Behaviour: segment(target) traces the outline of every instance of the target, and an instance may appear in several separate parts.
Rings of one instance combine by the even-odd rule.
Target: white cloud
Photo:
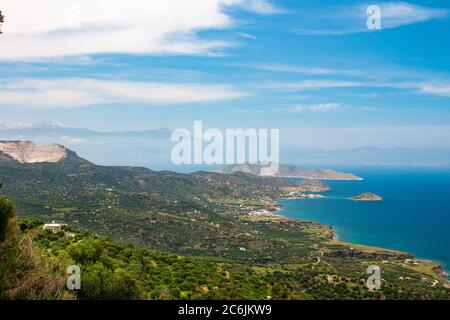
[[[437,96],[446,97],[450,97],[450,83],[448,77],[446,78],[441,77],[440,80],[427,81],[427,80],[418,81],[410,82],[405,82],[397,84],[396,85],[392,84],[392,87],[400,89],[409,90],[414,90],[416,93]]]
[[[358,87],[375,86],[377,85],[364,82],[353,81],[341,80],[304,80],[306,81],[283,83],[276,83],[265,85],[264,88],[274,89],[289,90],[309,90],[318,89],[335,88]]]
[[[343,104],[339,103],[323,103],[325,104],[305,105],[296,105],[289,108],[288,112],[295,113],[301,113],[305,112],[316,113],[323,113],[337,110],[338,109],[344,107]]]
[[[306,80],[294,82],[287,82],[269,83],[261,86],[261,88],[265,89],[290,92],[316,90],[348,88],[360,88],[400,90],[421,94],[444,97],[450,97],[450,85],[447,78],[443,79],[438,83],[435,81],[418,81],[414,82],[386,80],[385,81],[351,80]],[[351,94],[355,97],[369,97],[376,98],[379,94],[371,92],[369,95],[365,94]]]
[[[382,26],[386,28],[392,28],[405,25],[426,21],[433,19],[440,18],[447,16],[448,12],[446,9],[429,8],[403,2],[388,2],[390,3],[380,4],[382,21]]]
[[[257,37],[251,34],[244,32],[236,32],[235,34],[243,38],[250,39],[254,40],[258,38]]]
[[[313,105],[308,107],[309,110],[314,113],[321,112],[326,112],[333,111],[337,109],[342,107],[342,104],[338,103],[327,103],[325,104],[321,104]]]
[[[383,88],[395,90],[409,90],[416,93],[425,94],[435,96],[450,97],[450,84],[448,83],[448,79],[443,79],[441,83],[437,83],[432,81],[402,82],[398,82],[390,80],[378,82],[379,81],[373,81],[333,80],[307,80],[296,82],[290,82],[270,83],[262,86],[262,88],[266,89],[286,91],[302,91],[327,89],[346,88]],[[371,93],[369,97],[377,97],[377,94]],[[357,94],[353,95],[361,97],[361,94]]]
[[[349,74],[347,75],[360,74],[355,71],[349,70],[342,70],[325,68],[305,67],[291,65],[279,64],[235,64],[236,66],[257,69],[267,71],[285,73],[294,73],[314,75],[321,75],[344,74]]]
[[[6,108],[11,106],[29,108],[51,109],[56,108],[74,108],[84,106],[103,104],[122,103],[165,104],[174,104],[208,102],[218,101],[239,98],[248,94],[236,90],[232,87],[225,85],[179,84],[121,81],[113,81],[90,79],[75,79],[66,78],[62,79],[43,80],[35,79],[23,79],[1,84],[0,95],[1,106]]]
[[[304,105],[300,104],[294,105],[288,108],[276,108],[272,110],[276,112],[296,114],[303,113],[326,113],[340,110],[353,111],[358,111],[369,112],[380,111],[381,109],[375,107],[363,106],[359,106],[357,107],[351,106],[341,103],[329,102],[331,103],[324,103],[308,105]]]
[[[270,3],[269,1],[263,0],[245,0],[243,4],[246,9],[256,13],[263,14],[276,14],[284,12],[283,10]]]
[[[440,96],[445,96],[450,97],[450,84],[439,84],[424,83],[415,85],[422,93],[430,94]]]
[[[388,29],[423,22],[448,16],[448,9],[427,7],[399,1],[391,1],[393,2],[359,4],[350,6],[346,5],[330,8],[325,11],[321,9],[314,12],[309,11],[306,16],[302,16],[302,25],[295,30],[296,33],[306,35],[341,35],[372,31],[367,28],[366,22],[368,18],[367,9],[370,5],[374,4],[379,6],[381,11],[381,29]]]
[[[57,57],[74,55],[105,53],[158,54],[213,54],[232,45],[232,43],[216,39],[204,39],[199,37],[197,33],[202,30],[231,28],[234,24],[233,18],[225,12],[227,7],[233,6],[260,14],[269,14],[277,12],[276,8],[267,1],[247,0],[197,0],[193,1],[177,0],[133,0],[129,1],[117,0],[42,0],[38,1],[20,0],[8,0],[1,5],[5,16],[5,22],[1,39],[0,60],[13,60]]]
[[[81,138],[71,137],[66,136],[62,136],[61,139],[68,142],[72,143],[79,144],[86,142],[86,140]]]

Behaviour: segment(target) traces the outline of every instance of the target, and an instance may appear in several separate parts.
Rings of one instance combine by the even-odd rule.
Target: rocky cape
[[[269,175],[272,176],[290,178],[315,179],[320,180],[363,180],[362,178],[357,176],[350,173],[339,172],[329,169],[306,169],[291,165],[279,164],[279,169],[277,173]],[[253,164],[231,165],[219,169],[215,172],[229,174],[238,172],[242,172],[261,176],[266,174],[261,173],[263,168],[267,167],[267,165],[259,163],[260,164]]]
[[[312,179],[305,179],[298,184],[298,188],[300,192],[307,192],[318,193],[331,191],[331,188],[327,185],[321,181]]]

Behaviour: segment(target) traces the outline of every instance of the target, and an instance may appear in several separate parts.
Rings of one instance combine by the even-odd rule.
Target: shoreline
[[[374,247],[375,248],[401,252],[411,255],[415,260],[425,262],[431,262],[437,265],[439,267],[435,271],[437,275],[445,279],[450,283],[450,270],[446,270],[441,262],[434,260],[434,259],[418,257],[410,252],[406,252],[388,248],[380,247]],[[357,246],[357,245],[364,246],[372,247],[374,246],[361,243],[348,242],[339,238],[339,234],[334,226],[330,224],[326,224],[316,220],[311,222],[317,223],[323,226],[329,226],[332,234],[333,241],[338,241],[346,243]],[[283,206],[279,201],[288,200],[306,200],[301,198],[279,198],[275,200],[276,211],[279,213],[277,215],[287,219],[295,220],[300,221],[309,221],[307,220],[301,220],[303,219],[287,216],[282,214]]]
[[[365,180],[365,179],[361,177],[351,178],[320,178],[316,177],[312,178],[313,177],[299,176],[277,176],[277,177],[293,179],[302,179],[306,180],[307,179],[315,180],[328,181],[361,181]]]

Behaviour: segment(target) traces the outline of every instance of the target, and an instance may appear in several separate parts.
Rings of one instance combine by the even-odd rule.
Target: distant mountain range
[[[191,167],[185,168],[173,165],[170,158],[171,150],[174,144],[170,139],[172,130],[167,128],[130,131],[115,131],[103,132],[82,128],[74,128],[68,127],[58,122],[46,122],[33,125],[18,123],[0,123],[0,140],[30,140],[44,144],[58,143],[75,150],[83,157],[103,165],[130,165],[150,167],[163,170],[173,170],[186,172],[200,170],[213,170],[219,168],[215,166]],[[335,165],[343,166],[366,165],[409,166],[450,167],[450,148],[379,148],[367,146],[363,147],[338,150],[322,150],[319,145],[316,149],[306,149],[296,146],[285,144],[281,138],[280,153],[280,162],[292,164],[301,167],[315,167],[320,166],[327,167]],[[308,177],[305,173],[301,173],[302,177]],[[298,173],[291,176],[298,176]]]
[[[0,140],[22,140],[20,141],[30,140],[40,144],[51,144],[55,143],[63,145],[70,149],[76,150],[80,156],[102,165],[129,165],[149,167],[162,170],[167,169],[176,170],[177,168],[171,165],[170,159],[170,155],[172,144],[170,137],[172,131],[166,128],[145,130],[141,131],[123,131],[103,132],[82,128],[71,128],[57,122],[46,122],[38,124],[31,125],[19,123],[0,123]]]
[[[272,175],[278,177],[300,178],[307,179],[330,180],[362,180],[362,178],[349,173],[345,173],[332,170],[328,169],[306,169],[291,165],[279,164],[279,169],[276,174]],[[221,173],[228,174],[232,173],[241,172],[248,173],[256,175],[261,175],[262,169],[266,166],[263,164],[245,164],[241,165],[232,165],[216,170],[216,172]]]
[[[295,163],[321,165],[342,165],[346,166],[351,165],[400,166],[414,166],[437,167],[450,167],[450,148],[407,148],[403,147],[389,148],[381,148],[366,146],[362,147],[337,150],[314,150],[295,147],[284,147],[283,153],[283,157],[291,163]]]
[[[0,123],[0,134],[2,138],[15,137],[27,137],[27,139],[34,140],[33,138],[40,137],[64,137],[76,139],[77,138],[102,137],[170,137],[172,130],[165,128],[136,131],[119,131],[101,132],[83,128],[74,128],[68,127],[59,122],[48,121],[46,122],[30,125],[22,123]]]

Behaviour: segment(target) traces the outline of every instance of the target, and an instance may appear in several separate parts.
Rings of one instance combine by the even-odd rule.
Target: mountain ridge
[[[328,169],[304,169],[296,166],[283,164],[279,164],[279,168],[278,172],[270,176],[289,178],[298,178],[320,180],[363,180],[363,178],[357,176],[350,173],[339,172],[334,170]],[[252,164],[230,165],[216,170],[216,172],[224,174],[234,173],[239,172],[249,173],[255,175],[262,176],[262,170],[266,165],[259,163],[257,164]]]
[[[292,290],[293,297],[314,298],[343,298],[355,296],[354,287],[359,287],[358,292],[365,292],[364,298],[378,298],[377,292],[366,292],[359,276],[370,265],[377,265],[389,259],[390,264],[384,264],[383,273],[391,279],[389,291],[383,292],[383,298],[397,299],[405,297],[448,297],[444,287],[447,283],[440,273],[435,272],[440,265],[430,262],[422,262],[417,260],[419,271],[411,270],[409,266],[405,266],[405,259],[414,259],[410,254],[340,242],[333,238],[333,231],[331,227],[312,222],[289,219],[276,214],[277,199],[284,198],[298,184],[279,177],[267,177],[244,173],[223,174],[211,172],[200,172],[185,174],[167,171],[155,171],[139,167],[117,167],[75,163],[65,160],[52,163],[27,163],[0,161],[0,180],[3,184],[2,194],[15,202],[21,218],[30,216],[47,221],[54,221],[94,235],[113,239],[117,244],[113,244],[112,251],[117,253],[118,244],[123,244],[127,253],[124,257],[128,260],[129,244],[176,255],[176,262],[181,255],[211,262],[221,259],[229,264],[214,265],[211,269],[216,275],[219,266],[226,284],[222,286],[228,293],[230,273],[235,280],[236,286],[241,287],[237,270],[254,270],[250,283],[255,283],[261,273],[256,270],[279,270],[266,282],[280,281],[283,276],[287,284],[295,283]],[[88,238],[79,238],[70,243],[73,231],[60,236],[62,241],[71,248],[87,242]],[[52,247],[47,238],[55,238],[53,234],[41,230],[46,237],[43,242],[46,253],[49,249],[62,248],[58,242]],[[254,298],[265,297],[267,285],[262,285],[261,295],[255,295],[253,289],[243,297]],[[406,286],[398,277],[423,279]],[[327,280],[338,272],[339,282]],[[148,283],[149,276],[145,273],[138,276]],[[352,284],[348,288],[340,286],[341,282]],[[194,279],[205,279],[204,275],[196,275]],[[200,288],[188,290],[193,291],[206,292]],[[213,257],[214,260],[204,260],[203,257]],[[143,260],[146,266],[153,260]],[[139,267],[153,274],[153,270]],[[188,265],[184,265],[182,270],[189,270]],[[236,269],[230,269],[230,264],[236,265]],[[136,270],[134,263],[129,269]],[[155,279],[156,283],[162,283],[160,279]],[[174,297],[181,297],[178,291]],[[242,278],[247,279],[247,271]],[[318,286],[310,286],[318,281]]]
[[[170,152],[172,144],[170,138],[172,130],[167,128],[141,130],[137,127],[131,130],[113,131],[101,131],[85,128],[75,128],[56,122],[46,122],[32,125],[21,123],[0,123],[0,135],[2,140],[30,140],[41,143],[60,143],[76,150],[95,162],[107,165],[116,165],[124,163],[142,166],[157,167],[161,169],[174,169],[170,164]],[[371,166],[450,167],[450,147],[431,147],[427,148],[413,147],[404,147],[386,148],[363,146],[332,150],[324,149],[319,145],[314,148],[304,148],[300,146],[292,145],[283,140],[280,143],[280,154],[284,163],[308,167],[317,166],[326,168],[332,166],[353,166],[358,165]],[[127,157],[130,153],[134,157]]]

